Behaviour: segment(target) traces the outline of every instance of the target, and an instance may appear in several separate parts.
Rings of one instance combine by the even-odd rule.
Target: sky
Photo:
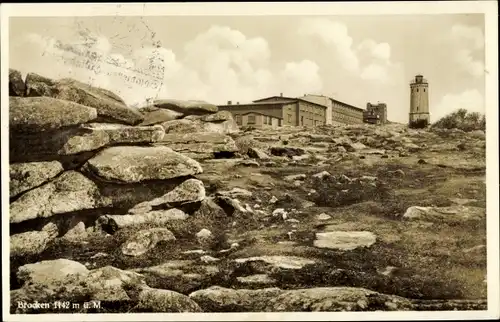
[[[409,82],[418,74],[422,74],[429,82],[430,113],[432,122],[459,108],[484,113],[485,80],[484,59],[484,16],[480,14],[434,15],[292,16],[190,16],[132,17],[114,16],[92,17],[10,17],[9,32],[9,66],[20,71],[24,75],[30,71],[54,79],[69,77],[114,91],[130,105],[141,106],[149,99],[185,99],[202,100],[215,104],[225,104],[229,101],[244,103],[274,95],[297,97],[306,94],[325,95],[364,109],[367,103],[383,102],[387,104],[389,121],[407,123],[410,100]],[[84,55],[73,54],[68,48],[84,49],[98,54],[91,66],[82,64],[87,60]],[[151,66],[156,67],[155,71],[147,70]]]

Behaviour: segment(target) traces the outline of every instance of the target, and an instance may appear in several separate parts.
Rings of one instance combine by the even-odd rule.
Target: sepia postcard
[[[496,1],[212,3],[1,4],[1,95],[3,321],[190,321],[495,319],[499,319],[498,8]]]

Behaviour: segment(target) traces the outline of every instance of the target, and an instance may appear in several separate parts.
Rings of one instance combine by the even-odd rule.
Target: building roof
[[[326,109],[327,107],[324,105],[313,102],[305,99],[299,98],[295,98],[279,96],[272,96],[268,97],[253,101],[254,103],[259,104],[266,103],[261,101],[267,100],[272,98],[276,98],[285,99],[281,101],[285,103],[290,103],[300,101],[312,104]]]
[[[288,101],[282,100],[284,101],[280,101],[262,102],[256,102],[241,104],[242,103],[236,104],[231,104],[217,105],[220,107],[229,107],[248,106],[267,105],[279,105],[293,103],[293,101]]]

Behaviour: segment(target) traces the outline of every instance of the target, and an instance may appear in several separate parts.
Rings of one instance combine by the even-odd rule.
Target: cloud
[[[484,96],[476,89],[470,89],[461,93],[455,94],[447,94],[443,96],[440,102],[436,107],[431,109],[432,111],[432,118],[433,122],[438,120],[442,117],[455,111],[458,109],[465,109],[471,112],[485,113],[485,105]]]
[[[364,39],[355,46],[353,38],[349,34],[347,26],[341,23],[331,20],[323,18],[303,19],[299,31],[300,36],[313,37],[318,39],[328,48],[332,50],[337,61],[341,67],[365,80],[385,83],[391,80],[390,76],[393,72],[395,67],[391,60],[391,48],[389,44],[385,42],[378,43],[372,39]]]
[[[130,105],[142,105],[150,98],[202,99],[220,105],[229,100],[247,102],[266,96],[276,95],[280,92],[290,96],[300,96],[305,92],[320,91],[323,85],[317,64],[309,60],[284,62],[281,67],[270,68],[271,53],[267,41],[261,37],[251,38],[237,30],[222,26],[213,26],[186,43],[182,51],[176,52],[170,49],[162,47],[145,46],[137,49],[126,56],[119,52],[107,38],[101,35],[81,34],[77,41],[63,44],[56,39],[35,34],[26,35],[23,42],[17,46],[16,51],[22,51],[24,55],[13,68],[20,69],[22,73],[33,72],[55,79],[69,77],[111,90],[119,95]],[[71,51],[86,51],[96,53],[97,58],[91,60],[97,72],[84,63],[88,60],[81,55],[75,54]]]
[[[345,69],[355,72],[359,70],[359,60],[354,49],[352,47],[353,43],[353,39],[349,36],[347,27],[341,23],[322,18],[315,18],[311,19],[305,19],[303,20],[299,29],[299,34],[303,36],[311,36],[319,38],[323,43],[333,49],[336,53],[336,57]]]
[[[468,73],[468,74],[478,78],[483,77],[485,68],[484,63],[484,43],[485,41],[483,31],[478,27],[474,27],[457,24],[451,28],[450,37],[452,44],[452,51],[453,49],[452,59],[462,71]]]

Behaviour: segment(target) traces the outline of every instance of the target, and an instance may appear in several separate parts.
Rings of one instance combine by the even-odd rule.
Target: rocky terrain
[[[239,129],[228,112],[219,111],[215,105],[199,101],[158,100],[141,109],[129,107],[116,94],[69,79],[53,80],[31,73],[24,80],[20,73],[10,69],[9,93],[10,145],[10,265],[11,313],[222,312],[456,310],[486,310],[485,134],[481,131],[465,132],[458,130],[412,130],[401,124],[328,126],[315,128]],[[18,304],[51,303],[48,307]]]

